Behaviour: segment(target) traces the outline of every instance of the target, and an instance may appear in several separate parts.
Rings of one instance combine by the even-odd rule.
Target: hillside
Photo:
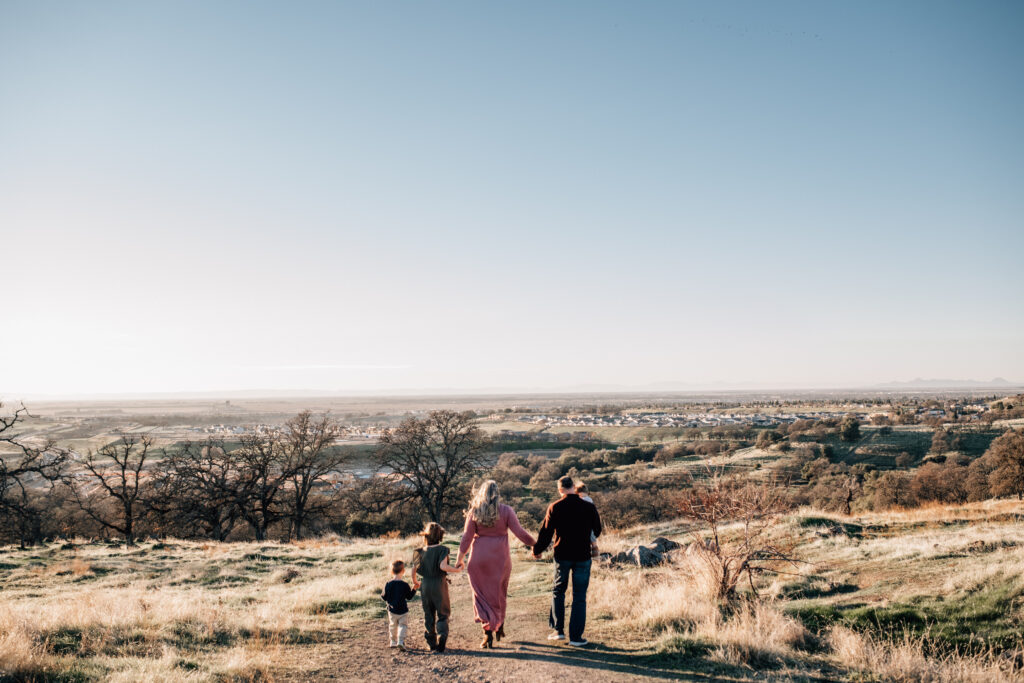
[[[582,676],[594,680],[629,680],[640,677],[694,680],[1021,680],[1021,627],[1024,622],[1024,504],[1012,500],[843,517],[804,510],[783,518],[773,534],[793,540],[801,564],[790,576],[759,577],[758,586],[766,601],[724,613],[703,596],[687,555],[678,553],[672,565],[649,568],[599,565],[592,575],[588,632],[592,648],[575,650],[545,641],[549,562],[535,562],[517,550],[510,597],[509,638],[492,651],[479,651],[465,575],[453,580],[453,631],[450,654],[429,656],[422,641],[419,604],[413,603],[408,654],[386,649],[382,604],[377,597],[388,559],[410,555],[414,538],[351,541],[334,537],[299,543],[249,543],[147,542],[132,550],[106,543],[53,544],[28,550],[0,549],[0,680],[80,681],[101,680],[560,680]],[[676,523],[631,528],[602,539],[602,550],[615,551],[664,535],[686,544],[688,531]]]

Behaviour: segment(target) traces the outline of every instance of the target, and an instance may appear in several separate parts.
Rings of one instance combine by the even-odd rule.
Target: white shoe
[[[580,639],[582,640],[576,641],[571,640],[569,643],[571,646],[578,647],[585,647],[589,645],[589,641],[585,639]]]
[[[546,638],[550,641],[554,641],[565,640],[565,635],[557,632],[553,632]]]
[[[389,644],[390,649],[391,648],[395,648],[398,647],[398,644],[393,642]]]

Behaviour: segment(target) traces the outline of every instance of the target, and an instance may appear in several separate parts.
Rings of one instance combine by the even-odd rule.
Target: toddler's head
[[[400,560],[395,560],[391,565],[391,573],[394,578],[400,578],[404,573],[405,569],[405,565],[404,561]]]
[[[425,545],[437,545],[442,541],[445,530],[437,522],[429,522],[421,534],[423,536]]]

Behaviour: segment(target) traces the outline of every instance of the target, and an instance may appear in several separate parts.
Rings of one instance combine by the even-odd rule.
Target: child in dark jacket
[[[408,616],[409,612],[407,601],[415,595],[419,583],[414,574],[412,587],[402,579],[405,569],[405,563],[399,559],[392,563],[391,570],[391,580],[387,582],[381,594],[381,598],[386,602],[388,615],[388,627],[390,647],[404,650]]]

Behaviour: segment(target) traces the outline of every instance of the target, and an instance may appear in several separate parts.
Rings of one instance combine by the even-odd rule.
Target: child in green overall
[[[444,653],[448,634],[448,620],[451,613],[447,574],[461,571],[448,563],[449,549],[441,544],[445,530],[438,523],[430,522],[421,534],[424,538],[424,546],[414,551],[413,566],[413,576],[418,572],[421,576],[421,600],[425,622],[425,638],[431,651],[438,653]]]

